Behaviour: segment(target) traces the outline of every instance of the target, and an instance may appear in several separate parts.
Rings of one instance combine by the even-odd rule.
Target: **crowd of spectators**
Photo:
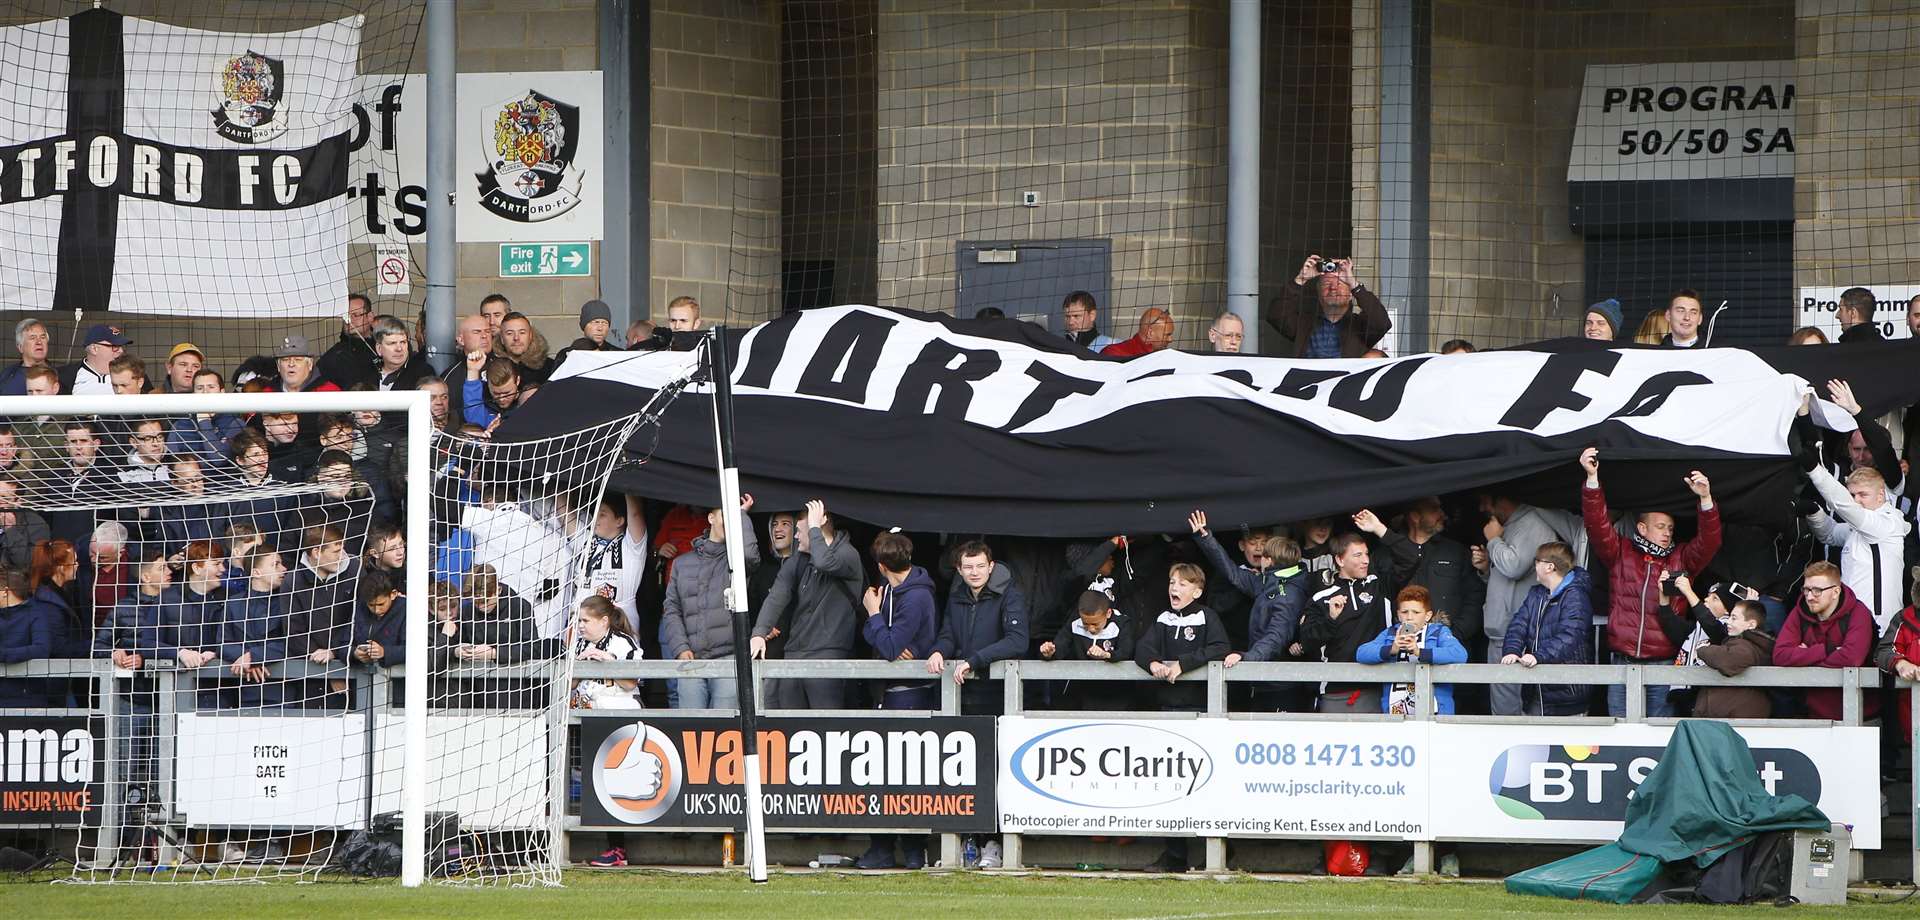
[[[1867,716],[1895,703],[1890,677],[1920,678],[1915,498],[1906,462],[1920,419],[1867,417],[1843,381],[1825,382],[1826,395],[1856,416],[1858,430],[1844,437],[1795,423],[1807,488],[1792,527],[1723,522],[1707,476],[1688,473],[1689,506],[1616,515],[1606,500],[1599,449],[1578,458],[1585,482],[1557,508],[1531,506],[1497,488],[1215,535],[1202,508],[1165,531],[1084,541],[900,532],[837,517],[818,499],[799,509],[704,509],[621,495],[593,504],[565,494],[533,499],[475,472],[500,421],[527,406],[567,351],[616,349],[608,305],[592,300],[580,310],[581,337],[559,352],[503,296],[492,295],[458,325],[459,362],[436,375],[408,324],[353,296],[340,338],[321,354],[296,333],[227,377],[190,342],[174,345],[155,380],[116,326],[92,326],[79,362],[50,366],[45,325],[29,318],[14,330],[21,361],[0,374],[0,392],[28,394],[422,389],[431,393],[435,428],[468,436],[437,455],[431,592],[431,660],[442,665],[522,662],[567,654],[586,660],[731,658],[735,648],[726,595],[726,540],[740,540],[749,569],[752,656],[924,662],[926,673],[879,684],[827,677],[770,681],[768,703],[783,709],[932,709],[939,679],[960,682],[965,713],[997,713],[1004,696],[988,675],[995,661],[1028,658],[1133,664],[1135,681],[1028,682],[1033,709],[1200,711],[1205,687],[1183,677],[1215,661],[1486,662],[1521,669],[1557,664],[1695,664],[1734,676],[1756,666],[1882,668],[1890,680],[1868,696]],[[0,663],[94,655],[136,672],[151,661],[202,671],[201,706],[352,706],[335,666],[377,667],[405,662],[405,426],[377,411],[352,414],[11,419],[0,427]],[[1309,258],[1267,315],[1288,354],[1307,359],[1373,355],[1392,323],[1347,259]],[[1625,687],[1513,683],[1433,688],[1439,713],[1624,716]],[[1839,718],[1839,691],[1647,686],[1647,715]],[[1232,683],[1233,710],[1409,713],[1414,686],[1386,681]],[[574,689],[576,706],[730,708],[738,697],[731,677],[597,682]],[[1172,317],[1150,309],[1128,340],[1102,334],[1094,296],[1078,290],[1061,307],[1067,339],[1110,356],[1142,355],[1172,347]],[[1654,343],[1680,349],[1706,344],[1712,326],[1696,291],[1673,295]],[[698,302],[677,298],[661,330],[641,322],[627,330],[628,348],[675,348],[701,324]],[[84,684],[0,678],[0,706],[76,702]],[[1871,295],[1842,297],[1842,343],[1878,337]],[[1616,342],[1626,329],[1619,302],[1589,307],[1582,334]],[[1246,332],[1239,317],[1222,313],[1207,330],[1214,351],[1238,352]],[[877,840],[870,863],[891,862],[894,843]],[[1920,297],[1905,319],[1920,334]]]

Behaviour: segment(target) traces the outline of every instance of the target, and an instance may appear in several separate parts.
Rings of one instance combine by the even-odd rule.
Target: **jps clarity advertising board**
[[[100,798],[104,755],[104,720],[83,717],[24,716],[0,718],[0,825],[77,825],[95,819]]]
[[[1029,719],[1000,719],[1000,746],[1005,758],[999,786],[1000,825],[1004,831],[1028,833],[1430,839],[1429,723],[1324,723],[1209,719],[1152,721]]]
[[[925,827],[944,832],[978,832],[995,830],[995,721],[989,717],[934,717],[903,719],[845,718],[768,719],[757,735],[763,765],[762,803],[769,828],[903,829]],[[584,825],[717,828],[745,826],[744,744],[735,720],[647,715],[591,715],[581,719],[581,817]]]
[[[1441,837],[1452,839],[1612,841],[1620,834],[1627,805],[1635,790],[1659,762],[1672,728],[1652,725],[1457,725],[1435,725],[1430,770],[1444,781],[1432,804],[1433,823]],[[1751,747],[1758,776],[1772,794],[1797,794],[1819,807],[1832,821],[1852,825],[1855,848],[1876,849],[1881,843],[1877,729],[1810,726],[1789,728],[1736,728]]]

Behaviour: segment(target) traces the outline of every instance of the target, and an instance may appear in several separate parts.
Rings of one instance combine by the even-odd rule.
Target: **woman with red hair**
[[[33,598],[53,611],[53,658],[91,658],[93,634],[97,625],[91,604],[82,604],[78,582],[79,558],[73,543],[64,539],[53,539],[37,544],[33,549],[28,581]]]

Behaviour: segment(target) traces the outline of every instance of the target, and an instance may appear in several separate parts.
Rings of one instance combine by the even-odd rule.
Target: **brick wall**
[[[879,301],[922,309],[952,310],[957,240],[1112,239],[1112,295],[1103,308],[1102,326],[1121,338],[1132,333],[1138,311],[1150,306],[1171,307],[1180,323],[1180,340],[1196,343],[1224,300],[1224,184],[1225,20],[1222,0],[880,0],[878,21],[879,85]],[[1022,208],[1020,192],[1039,191],[1043,206]]]
[[[707,319],[759,320],[778,312],[780,183],[779,4],[773,0],[655,0],[652,15],[652,272],[650,295],[655,321],[664,321],[666,302],[682,294],[697,297]]]
[[[1797,45],[1795,282],[1800,286],[1920,283],[1920,136],[1920,38],[1920,10],[1891,14],[1880,11],[1896,5],[1862,0],[1800,0],[1795,6]]]
[[[1620,0],[1561,3],[1542,0],[1440,0],[1432,6],[1430,275],[1431,341],[1412,344],[1421,349],[1458,336],[1492,345],[1576,333],[1589,297],[1584,288],[1584,241],[1570,228],[1567,165],[1586,65],[1729,60],[1782,60],[1795,53],[1789,0]],[[1378,86],[1365,66],[1377,55],[1377,0],[1357,0],[1355,7],[1354,211],[1356,250],[1377,254],[1377,161]],[[1892,103],[1870,104],[1892,112]]]

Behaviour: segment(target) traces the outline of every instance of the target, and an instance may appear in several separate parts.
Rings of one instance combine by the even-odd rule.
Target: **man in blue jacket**
[[[134,591],[115,605],[108,622],[99,629],[94,639],[95,656],[110,658],[116,668],[138,672],[148,661],[172,662],[179,650],[169,644],[181,615],[180,590],[172,586],[172,561],[159,545],[147,544],[138,550],[135,571],[137,582]],[[126,766],[124,800],[136,804],[147,801],[156,772],[155,686],[151,678],[137,676],[130,680],[116,680],[116,692],[123,693],[116,754]]]
[[[871,549],[884,586],[868,588],[863,595],[865,617],[862,632],[877,658],[890,661],[917,661],[931,656],[935,642],[935,615],[934,582],[924,569],[912,564],[913,545],[909,537],[889,531],[876,536]],[[928,839],[922,835],[905,836],[871,834],[869,848],[856,863],[862,869],[894,868],[896,843],[903,850],[905,868],[922,869],[927,861]],[[933,683],[892,679],[885,682],[880,709],[929,711],[937,702]]]
[[[1575,566],[1572,549],[1565,543],[1547,542],[1535,551],[1534,570],[1539,583],[1530,589],[1519,610],[1515,612],[1506,629],[1501,663],[1531,668],[1538,664],[1584,664],[1590,661],[1589,640],[1592,616],[1589,578],[1585,569]],[[1588,707],[1588,687],[1583,685],[1531,685],[1522,687],[1522,712],[1529,715],[1585,715]]]
[[[929,673],[942,674],[949,658],[957,659],[951,677],[963,687],[963,712],[998,715],[1002,697],[984,680],[966,683],[969,676],[985,677],[992,662],[1022,657],[1028,647],[1028,601],[1014,584],[1011,570],[995,564],[990,548],[981,541],[970,541],[959,546],[957,580],[951,590],[932,654],[926,659]]]

